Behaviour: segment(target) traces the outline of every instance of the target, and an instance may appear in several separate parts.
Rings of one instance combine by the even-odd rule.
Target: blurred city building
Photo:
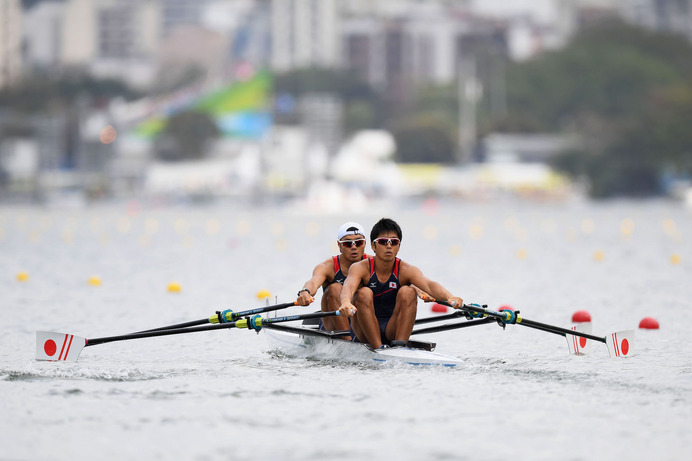
[[[22,38],[21,40],[22,29],[21,25],[22,21],[22,11],[21,0],[3,0],[0,4],[0,88],[5,87],[17,81],[21,75],[22,57],[21,50]]]
[[[619,6],[619,10],[625,20],[632,23],[657,31],[678,33],[684,35],[692,41],[692,3],[688,0],[623,0]]]
[[[339,42],[340,33],[339,10],[341,3],[336,0],[271,0],[271,63],[273,70],[280,72],[296,68],[317,67],[333,68],[339,66],[341,60]]]
[[[470,164],[507,165],[511,158],[515,174],[521,177],[522,165],[544,165],[547,158],[575,141],[546,134],[527,138],[504,133],[477,140],[475,113],[482,94],[492,115],[505,112],[506,65],[564,46],[579,28],[616,17],[657,30],[677,32],[692,38],[692,9],[689,1],[669,0],[357,0],[43,0],[1,0],[0,5],[0,90],[30,75],[81,72],[94,77],[120,79],[144,94],[137,100],[90,101],[82,98],[66,113],[27,115],[0,111],[0,187],[36,196],[46,189],[87,190],[91,195],[147,193],[164,195],[180,189],[184,194],[255,195],[266,192],[281,195],[319,195],[313,184],[330,182],[326,189],[334,197],[334,182],[370,193],[425,193],[442,184],[489,184],[490,174]],[[346,138],[343,130],[344,104],[335,94],[315,92],[294,99],[292,95],[270,95],[266,71],[279,73],[312,67],[349,70],[371,85],[395,108],[406,103],[423,84],[458,86],[459,125],[457,167],[395,165],[392,155],[396,148],[390,134],[370,129]],[[213,118],[222,133],[205,159],[195,163],[167,164],[156,159],[155,142],[167,118],[186,110],[202,110]],[[297,125],[277,126],[271,116],[275,110],[295,111]],[[345,172],[356,158],[359,168]],[[548,172],[540,181],[555,182]],[[535,167],[524,176],[536,178]],[[470,193],[448,188],[445,193]]]

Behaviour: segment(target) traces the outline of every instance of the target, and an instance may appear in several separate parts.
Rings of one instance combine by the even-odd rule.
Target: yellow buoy
[[[484,228],[482,224],[472,224],[469,229],[469,235],[472,239],[477,240],[483,237]]]
[[[629,218],[625,218],[621,223],[620,228],[621,235],[624,237],[629,237],[633,234],[635,225],[633,220]]]
[[[680,255],[678,254],[673,254],[672,256],[671,254],[670,260],[672,264],[676,265],[680,264],[682,259]]]
[[[426,226],[423,230],[423,237],[427,240],[434,240],[436,239],[438,234],[438,230],[436,226],[435,226],[431,224]]]
[[[257,298],[260,299],[270,298],[271,297],[271,293],[267,290],[263,289],[263,290],[258,291],[256,295]]]
[[[168,285],[167,290],[169,292],[173,292],[178,293],[176,292],[181,292],[181,287],[178,283],[174,282],[173,282]]]
[[[16,277],[18,281],[23,282],[24,282],[28,281],[29,277],[27,273],[25,272],[19,272]]]
[[[516,254],[518,259],[522,259],[520,260],[526,259],[527,255],[527,251],[524,249],[519,249]]]
[[[604,257],[604,252],[600,250],[599,250],[594,253],[593,257],[596,262],[600,262],[603,261]]]
[[[100,286],[101,284],[101,279],[97,276],[93,276],[88,279],[88,284],[92,286]]]

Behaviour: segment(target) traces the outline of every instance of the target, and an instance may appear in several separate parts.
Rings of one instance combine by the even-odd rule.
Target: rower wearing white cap
[[[355,222],[345,222],[337,231],[337,243],[341,254],[332,257],[319,264],[314,268],[312,276],[298,293],[297,301],[298,305],[307,306],[312,302],[320,286],[324,289],[321,303],[321,310],[327,312],[339,310],[340,304],[340,297],[342,286],[348,274],[348,270],[352,264],[368,258],[365,254],[366,242],[365,231],[362,225]],[[326,317],[322,319],[324,330],[337,331],[349,330],[350,324],[348,318],[336,316],[338,317]]]

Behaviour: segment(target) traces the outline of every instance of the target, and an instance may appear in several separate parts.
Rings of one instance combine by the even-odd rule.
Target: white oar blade
[[[626,330],[624,331],[616,332],[606,336],[606,344],[611,357],[628,357],[633,354],[634,330]]]
[[[57,361],[67,361],[76,362],[81,351],[85,346],[86,342],[85,338],[69,334],[56,332],[36,331],[36,360]]]
[[[575,335],[567,334],[566,338],[570,354],[575,355],[585,355],[592,341],[586,338]],[[592,334],[592,324],[590,323],[584,323],[571,327],[570,329],[577,332],[588,334]]]

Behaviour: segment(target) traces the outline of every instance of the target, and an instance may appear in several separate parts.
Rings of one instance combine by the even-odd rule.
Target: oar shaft
[[[178,328],[161,330],[145,331],[136,333],[114,336],[89,339],[86,340],[86,346],[90,346],[105,343],[126,340],[139,339],[152,337],[172,335],[204,331],[217,330],[237,327],[236,326],[236,322],[224,323],[226,324],[209,325],[187,328]]]
[[[261,308],[257,308],[239,312],[225,311],[221,312],[221,314],[225,314],[225,321],[233,321],[239,318],[253,315],[282,309],[298,305],[295,301],[275,305],[267,306]],[[212,319],[212,323],[220,322],[224,324],[223,319],[218,318],[218,315],[216,315],[211,318],[217,317],[215,322]]]
[[[605,338],[569,329],[542,323],[523,318],[517,320],[517,324],[558,334],[563,336],[567,334],[606,343],[606,339]]]
[[[196,332],[216,330],[232,328],[252,328],[258,330],[262,327],[268,324],[325,317],[339,315],[338,311],[332,312],[319,312],[307,314],[272,318],[263,318],[259,317],[242,319],[232,322],[194,327],[141,332],[137,333],[107,337],[87,339],[85,346],[89,346],[111,342],[126,340],[139,339],[159,336],[163,336]]]
[[[280,304],[238,312],[234,312],[229,310],[217,313],[208,318],[187,322],[160,327],[159,327],[138,332],[136,333],[141,333],[159,331],[183,328],[211,323],[213,324],[231,322],[243,317],[282,309],[289,307],[295,306],[296,302],[289,302]],[[220,318],[221,314],[225,317],[225,322]]]
[[[332,311],[328,312],[317,312],[305,314],[293,315],[289,316],[268,318],[262,319],[262,325],[264,326],[269,324],[285,322],[289,321],[302,320],[306,320],[310,319],[327,317],[332,316],[338,316],[340,315],[338,311]]]
[[[499,312],[476,306],[464,304],[461,308],[463,310],[483,314],[483,315],[496,318],[506,323],[511,323],[528,327],[564,336],[567,334],[582,337],[596,341],[606,343],[606,339],[603,337],[596,336],[569,329],[547,324],[526,319],[516,314],[514,322],[508,322],[512,315],[508,312]],[[447,302],[439,301],[440,304],[449,305]]]
[[[193,326],[202,325],[210,323],[208,318],[198,320],[171,325],[145,330],[136,333],[143,333],[159,331],[174,329],[180,329],[189,327]]]
[[[496,322],[496,319],[492,318],[485,318],[479,320],[467,321],[454,324],[450,324],[438,326],[422,328],[418,329],[412,331],[411,335],[418,334],[422,334],[431,333],[450,330],[463,328]]]
[[[455,310],[454,312],[449,314],[437,316],[418,319],[415,322],[416,325],[421,324],[435,322],[442,321],[459,318],[460,317],[464,317],[464,313],[459,310]]]

